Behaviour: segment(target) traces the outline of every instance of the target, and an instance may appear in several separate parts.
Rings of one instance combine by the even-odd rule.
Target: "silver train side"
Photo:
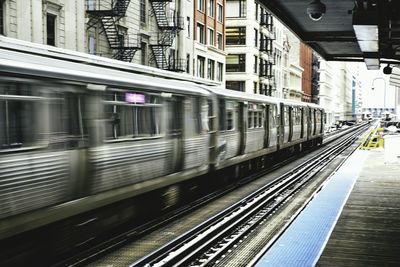
[[[316,105],[204,86],[193,83],[146,76],[119,70],[51,58],[36,54],[0,49],[0,240],[34,228],[154,190],[175,185],[198,176],[259,159],[277,152],[296,150],[322,143],[324,110]]]

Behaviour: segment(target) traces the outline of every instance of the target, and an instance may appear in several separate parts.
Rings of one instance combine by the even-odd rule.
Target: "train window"
[[[200,111],[200,99],[195,97],[190,97],[186,99],[185,104],[185,115],[184,113],[185,119],[185,132],[187,136],[194,136],[200,134],[202,126],[201,125],[201,117],[202,115]]]
[[[284,125],[287,126],[289,125],[289,117],[290,107],[288,106],[284,106]]]
[[[220,99],[219,102],[219,131],[225,131],[225,122],[226,124],[225,115],[225,101],[222,99]]]
[[[0,85],[0,149],[8,149],[30,147],[40,147],[49,146],[52,148],[60,148],[64,149],[74,147],[81,145],[84,138],[85,127],[82,122],[81,105],[79,95],[57,91],[60,86],[51,84],[36,83],[37,81],[10,83],[3,81]]]
[[[105,115],[108,119],[108,123],[106,131],[106,139],[132,138],[156,136],[161,134],[162,108],[160,97],[152,95],[146,95],[141,93],[121,92],[112,92],[106,95],[105,105]]]
[[[270,128],[272,128],[276,126],[276,122],[277,118],[276,119],[277,113],[277,106],[275,105],[271,105],[270,108],[271,108],[270,115]]]
[[[321,119],[322,113],[320,111],[316,111],[316,121],[317,123],[321,123],[322,119],[321,121],[322,117]]]
[[[263,106],[261,105],[253,104],[249,104],[248,109],[248,128],[263,128],[264,126],[262,122],[264,117]]]
[[[234,130],[234,110],[230,109],[226,111],[226,127],[227,125],[226,130],[229,131]]]
[[[293,107],[294,123],[296,125],[300,125],[301,123],[301,110],[303,110],[299,107],[295,107],[294,109]]]
[[[235,112],[237,115],[238,110],[238,106],[236,102],[232,101],[226,101],[226,129],[227,131],[231,131],[235,130]]]
[[[254,128],[253,121],[253,113],[254,112],[250,111],[248,113],[248,126],[249,130],[250,128]]]
[[[34,126],[36,124],[36,120],[34,116],[35,102],[19,100],[12,96],[22,96],[19,94],[4,94],[4,92],[8,90],[2,86],[0,90],[3,89],[0,95],[0,141],[1,149],[26,147],[25,146],[33,145],[35,133]],[[8,89],[14,89],[13,87]]]

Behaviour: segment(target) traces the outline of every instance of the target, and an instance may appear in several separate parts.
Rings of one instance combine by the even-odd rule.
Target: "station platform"
[[[257,263],[256,267],[271,266],[399,266],[400,260],[400,159],[388,161],[384,149],[366,150],[357,149],[330,178],[321,190],[305,208],[294,221]]]

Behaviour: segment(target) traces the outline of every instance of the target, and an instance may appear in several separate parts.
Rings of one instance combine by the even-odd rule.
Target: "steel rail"
[[[311,178],[316,173],[321,170],[333,159],[335,154],[338,155],[349,145],[353,143],[359,132],[364,131],[365,126],[358,131],[347,138],[346,141],[340,140],[336,141],[332,147],[326,149],[317,155],[306,161],[291,171],[279,177],[242,200],[226,209],[193,229],[178,237],[161,248],[135,262],[130,266],[159,266],[166,265],[170,266],[177,265],[188,265],[196,257],[208,250],[212,244],[217,243],[217,238],[221,239],[234,229],[256,214],[256,212],[274,199],[280,196],[281,200],[277,205],[288,198],[290,194],[284,198],[280,195],[291,186],[297,191],[299,187],[293,186],[308,174]],[[224,245],[225,249],[215,250],[220,251],[211,258],[214,259],[229,247]],[[202,262],[210,262],[203,259]]]

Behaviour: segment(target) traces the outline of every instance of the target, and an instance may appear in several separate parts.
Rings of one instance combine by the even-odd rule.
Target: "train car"
[[[195,84],[162,79],[90,66],[6,50],[0,52],[0,107],[1,111],[0,124],[0,200],[1,204],[0,219],[12,218],[12,221],[0,220],[1,237],[12,235],[8,227],[21,226],[16,232],[36,226],[28,223],[36,216],[25,213],[63,203],[63,212],[43,212],[39,217],[51,215],[41,223],[47,223],[179,182],[208,172],[209,164],[207,121],[207,99],[210,93]]]
[[[307,115],[308,113],[308,119],[307,123],[308,125],[308,129],[307,140],[309,144],[313,146],[318,144],[322,144],[323,138],[324,133],[325,117],[324,109],[316,104],[309,103],[307,104],[308,108]]]
[[[165,191],[159,195],[163,208],[177,204],[182,190],[179,184],[188,181],[197,182],[201,175],[214,174],[227,169],[234,170],[235,178],[244,175],[237,170],[248,170],[268,166],[270,158],[277,156],[284,157],[290,152],[301,150],[303,146],[318,145],[323,139],[323,109],[316,105],[216,88],[183,81],[177,81],[132,73],[114,63],[111,69],[98,64],[82,63],[76,53],[70,61],[42,55],[35,44],[34,54],[15,51],[7,44],[7,48],[0,48],[0,200],[2,204],[0,211],[0,239],[68,218],[160,189]],[[122,210],[118,222],[127,221],[138,212],[129,206],[129,211]],[[63,51],[63,58],[67,57],[68,51]],[[103,227],[107,223],[99,222]]]
[[[278,113],[278,103],[276,99],[267,96],[253,95],[231,90],[212,88],[208,88],[214,98],[212,109],[214,113],[213,116],[219,118],[214,128],[216,129],[215,140],[216,153],[211,162],[216,170],[223,168],[277,151],[278,147],[277,137],[278,125],[277,121]]]

